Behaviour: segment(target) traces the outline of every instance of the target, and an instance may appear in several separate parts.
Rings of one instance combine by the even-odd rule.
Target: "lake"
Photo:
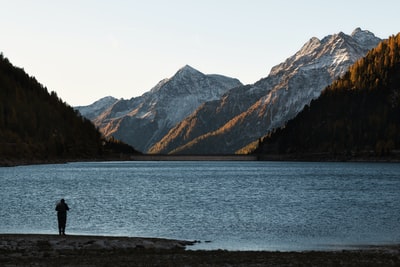
[[[0,168],[0,233],[39,233],[58,234],[55,205],[63,197],[70,208],[66,230],[67,234],[157,237],[203,241],[191,249],[266,250],[324,250],[348,248],[361,245],[376,245],[400,243],[400,164],[390,163],[335,163],[206,161],[139,161],[135,162],[95,162],[9,167]]]

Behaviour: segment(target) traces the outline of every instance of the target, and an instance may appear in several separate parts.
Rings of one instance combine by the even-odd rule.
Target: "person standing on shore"
[[[58,225],[59,231],[59,235],[65,235],[65,231],[67,216],[67,212],[69,209],[68,205],[66,204],[64,199],[61,199],[61,200],[56,206],[55,210],[57,211]]]

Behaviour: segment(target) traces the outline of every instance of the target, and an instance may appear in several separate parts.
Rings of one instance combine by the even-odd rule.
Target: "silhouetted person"
[[[57,211],[58,225],[59,231],[59,235],[65,235],[65,231],[67,216],[67,212],[69,209],[68,205],[66,204],[64,199],[61,199],[61,200],[56,206],[55,210]]]

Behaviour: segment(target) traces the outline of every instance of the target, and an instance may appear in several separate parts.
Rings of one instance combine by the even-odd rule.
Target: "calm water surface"
[[[400,243],[400,164],[358,163],[303,163],[281,162],[102,162],[98,163],[78,163],[0,168],[0,233],[58,233],[54,208],[59,198],[65,198],[71,209],[68,215],[67,233],[74,234],[132,236],[161,237],[204,241],[193,248],[204,249],[255,250],[291,250],[332,249],[359,245]]]

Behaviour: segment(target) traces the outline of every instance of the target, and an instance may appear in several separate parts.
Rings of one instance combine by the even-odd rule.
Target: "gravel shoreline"
[[[329,251],[281,252],[255,251],[232,251],[220,250],[204,251],[186,250],[186,247],[195,244],[191,241],[173,240],[154,238],[124,237],[81,236],[34,235],[24,234],[0,234],[0,266],[8,267],[31,266],[60,266],[64,267],[71,266],[82,267],[105,266],[400,266],[400,245],[384,246],[367,246],[361,249],[353,250]]]

